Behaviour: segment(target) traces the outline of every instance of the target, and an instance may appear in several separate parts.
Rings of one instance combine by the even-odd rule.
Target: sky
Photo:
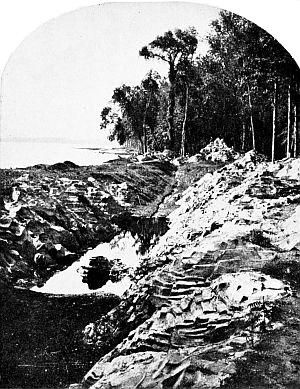
[[[11,56],[2,76],[2,137],[35,137],[79,139],[86,138],[95,138],[99,136],[99,123],[100,111],[109,101],[112,95],[113,89],[123,84],[137,85],[151,68],[157,69],[163,75],[167,75],[167,67],[155,60],[147,61],[139,55],[139,49],[169,29],[196,26],[200,39],[208,34],[210,22],[218,16],[218,9],[199,5],[178,3],[123,4],[104,4],[83,8],[50,21],[39,28],[27,38],[23,42]],[[205,44],[200,42],[199,46],[205,50]]]
[[[55,5],[58,0],[45,0],[41,21],[52,19],[40,27],[35,16],[42,8],[32,0],[25,2],[28,8],[31,3],[35,7],[24,10],[27,14],[22,15],[21,0],[2,0],[1,8],[6,1],[11,5],[18,5],[19,13],[14,13],[10,23],[19,22],[19,17],[28,22],[28,15],[33,17],[32,25],[26,24],[26,28],[14,34],[17,43],[28,35],[11,55],[2,75],[1,96],[1,138],[24,137],[38,138],[99,139],[104,142],[106,135],[99,135],[99,115],[102,107],[106,105],[112,95],[113,89],[123,83],[137,84],[152,67],[162,73],[167,71],[156,60],[146,61],[138,55],[139,49],[167,30],[177,27],[184,28],[194,25],[202,37],[208,33],[208,24],[218,16],[218,9],[195,3],[112,3],[85,7],[51,19],[58,11],[48,10],[49,4]],[[299,0],[288,0],[283,4],[285,12],[269,1],[244,0],[245,14],[237,4],[235,9],[230,8],[231,0],[216,1],[206,0],[207,3],[230,5],[226,7],[247,17],[255,7],[259,24],[278,38],[272,28],[275,24],[266,19],[265,25],[260,22],[263,8],[266,14],[268,9],[263,7],[269,5],[269,16],[279,14],[280,27],[291,27],[292,13],[289,22],[284,16],[289,4],[300,4]],[[71,10],[81,5],[89,5],[91,1],[69,0],[59,0],[59,4],[65,6],[64,10]],[[8,41],[5,36],[1,35],[4,42]],[[31,35],[27,34],[38,27]],[[257,22],[253,16],[248,18]],[[291,42],[289,38],[285,47]]]

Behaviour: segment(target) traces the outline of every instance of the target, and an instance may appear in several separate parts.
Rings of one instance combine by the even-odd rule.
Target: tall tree
[[[146,46],[144,46],[138,53],[146,59],[155,58],[163,61],[167,63],[169,67],[168,77],[169,83],[168,116],[169,144],[170,149],[174,151],[175,145],[175,128],[174,123],[175,101],[176,96],[175,92],[179,65],[190,56],[194,54],[196,50],[198,42],[197,37],[197,33],[193,27],[186,30],[177,29],[173,32],[168,30],[164,35],[158,37]]]
[[[273,113],[272,132],[272,147],[271,160],[273,164],[275,160],[275,147],[276,129],[277,111],[277,80],[274,81],[273,101]]]
[[[160,80],[152,73],[146,77],[139,86],[131,87],[124,85],[114,91],[112,101],[118,110],[105,108],[102,112],[102,126],[112,125],[110,137],[119,141],[136,140],[144,152],[150,149],[161,150],[166,146],[183,155],[196,153],[209,141],[217,137],[222,137],[228,145],[244,151],[253,148],[271,157],[282,158],[290,151],[292,156],[296,156],[300,150],[300,115],[299,68],[293,59],[279,43],[265,31],[249,21],[224,10],[212,25],[213,30],[208,39],[209,49],[206,55],[199,58],[194,58],[197,46],[197,38],[195,29],[169,31],[141,49],[140,55],[147,59],[156,59],[166,63],[169,70],[167,79]]]
[[[104,107],[101,112],[101,119],[100,128],[106,128],[110,127],[110,134],[109,139],[112,140],[116,139],[121,145],[128,141],[138,141],[140,152],[147,152],[148,140],[147,128],[153,128],[156,124],[158,97],[158,81],[159,76],[155,73],[150,72],[142,82],[140,86],[132,87],[124,84],[114,90],[112,98],[113,107]]]
[[[289,158],[290,158],[291,154],[291,148],[290,150],[291,144],[291,82],[289,82],[288,85],[287,107],[287,112],[288,110],[287,117],[287,139],[286,144],[287,142],[286,149],[286,157]]]
[[[156,114],[150,116],[151,105],[154,100],[159,88],[158,81],[160,77],[158,73],[151,71],[147,75],[143,81],[142,80],[141,86],[144,92],[145,100],[145,105],[143,113],[142,129],[144,141],[144,152],[147,152],[148,150],[147,127],[146,129],[147,120],[148,118],[149,127],[152,131],[153,136],[153,129],[154,121],[156,121]]]
[[[209,57],[222,65],[226,73],[232,77],[232,91],[240,101],[240,107],[239,111],[244,117],[243,121],[248,122],[252,135],[252,145],[260,151],[273,156],[273,152],[277,147],[280,157],[285,154],[284,148],[280,147],[278,140],[282,133],[287,133],[287,108],[286,103],[282,104],[283,97],[287,92],[288,83],[299,71],[298,66],[289,54],[272,36],[252,22],[226,11],[221,11],[219,19],[213,22],[213,32],[208,39],[210,46]],[[274,111],[278,117],[276,134],[273,130]],[[245,125],[241,125],[240,137],[243,143]],[[274,89],[275,81],[278,98],[274,100]],[[271,140],[274,134],[274,144]],[[272,150],[270,144],[274,145]]]
[[[191,104],[193,104],[192,95],[192,88],[198,80],[195,67],[193,63],[193,54],[189,55],[178,65],[178,72],[177,93],[181,98],[178,103],[182,102],[183,108],[183,115],[181,127],[181,138],[180,155],[185,157],[187,149],[187,134],[188,112]]]

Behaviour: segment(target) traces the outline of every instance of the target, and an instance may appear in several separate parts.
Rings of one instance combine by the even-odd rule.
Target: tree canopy
[[[253,148],[273,159],[299,155],[300,77],[299,67],[287,51],[268,33],[253,23],[239,16],[226,11],[221,11],[217,20],[212,22],[212,31],[206,38],[209,48],[205,55],[196,57],[198,42],[197,32],[193,27],[183,30],[168,31],[140,49],[139,54],[147,60],[165,61],[168,65],[168,78],[162,78],[152,70],[139,85],[134,87],[125,85],[115,89],[112,96],[112,104],[118,108],[105,107],[101,113],[101,127],[111,126],[111,139],[117,139],[121,144],[134,141],[138,143],[140,151],[170,149],[177,154],[194,154],[214,137],[223,137],[227,144],[241,151],[246,151]]]
[[[148,143],[154,144],[153,133],[157,123],[157,113],[159,106],[158,96],[159,90],[159,75],[154,72],[149,72],[139,86],[132,87],[124,84],[113,91],[112,100],[113,105],[117,106],[117,111],[108,106],[103,108],[101,112],[101,120],[100,127],[103,128],[111,127],[110,140],[116,140],[122,145],[127,141],[132,140],[134,145],[138,143],[138,147],[141,152],[146,152],[148,147]]]

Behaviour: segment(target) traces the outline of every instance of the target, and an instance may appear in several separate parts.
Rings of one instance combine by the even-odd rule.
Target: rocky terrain
[[[271,164],[251,151],[240,157],[236,156],[233,162],[212,173],[208,173],[176,197],[176,208],[169,216],[171,222],[170,228],[151,251],[149,256],[136,272],[136,285],[124,295],[119,305],[96,322],[88,324],[84,332],[86,343],[102,347],[109,345],[113,350],[102,357],[86,375],[82,384],[75,384],[71,387],[112,388],[206,388],[228,387],[295,388],[300,384],[299,357],[300,346],[295,333],[300,325],[299,309],[300,179],[300,159],[290,159]],[[280,366],[281,362],[287,369],[281,368],[280,380],[275,384],[272,366]],[[281,350],[276,349],[276,338],[280,339]],[[254,387],[250,379],[254,374],[257,378]]]
[[[51,166],[41,165],[25,169],[1,170],[0,205],[0,240],[1,244],[0,257],[0,276],[2,280],[10,281],[15,285],[26,287],[35,284],[42,284],[56,271],[68,266],[90,247],[95,247],[98,243],[109,241],[121,230],[118,226],[124,219],[129,220],[131,214],[148,216],[156,210],[156,205],[172,185],[174,166],[166,161],[160,161],[145,165],[127,162],[126,160],[119,160],[99,166],[79,167],[70,162],[61,163]],[[129,227],[134,228],[135,224],[131,222]]]
[[[287,159],[272,164],[252,151],[241,156],[217,138],[193,157],[172,159],[169,155],[150,155],[115,161],[101,166],[79,167],[69,162],[48,166],[42,165],[25,169],[1,170],[0,217],[0,249],[1,281],[5,322],[3,333],[5,373],[2,377],[2,387],[65,387],[72,381],[72,389],[85,388],[216,388],[237,389],[298,388],[300,381],[300,342],[298,335],[300,328],[300,206],[300,159]],[[131,277],[132,285],[121,298],[112,295],[62,296],[49,296],[26,290],[34,285],[41,285],[57,271],[64,269],[90,248],[112,239],[121,231],[128,231],[140,240],[143,253],[149,251]],[[118,280],[127,274],[125,267],[96,256],[83,271],[83,280],[94,288],[113,278]]]
[[[82,329],[90,322],[95,320],[120,303],[120,298],[112,294],[90,293],[108,281],[116,282],[127,272],[117,260],[113,263],[102,257],[94,257],[83,272],[82,282],[88,283],[90,291],[87,295],[52,295],[30,290],[34,285],[41,286],[55,273],[68,267],[90,248],[97,246],[101,242],[107,242],[122,232],[133,236],[141,242],[141,249],[147,250],[153,235],[166,231],[166,222],[162,220],[152,224],[149,215],[154,213],[161,199],[171,191],[174,178],[174,167],[169,161],[156,161],[146,164],[120,160],[99,166],[79,167],[69,162],[48,166],[42,165],[24,169],[0,170],[0,228],[1,346],[1,358],[0,387],[38,388],[43,387],[66,387],[69,383],[80,379],[105,351],[82,343]]]
[[[188,162],[197,162],[201,160],[211,161],[218,163],[226,163],[231,162],[238,158],[239,158],[240,154],[231,147],[227,146],[223,139],[217,138],[208,144],[202,149],[201,149],[199,153],[192,156],[188,159]]]

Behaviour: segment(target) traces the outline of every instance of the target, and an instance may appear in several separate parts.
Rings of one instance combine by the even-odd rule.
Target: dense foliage
[[[139,86],[133,87],[124,85],[114,91],[112,98],[113,107],[105,107],[101,114],[101,128],[111,125],[111,139],[116,139],[122,144],[139,145],[140,151],[170,149],[177,154],[194,154],[210,140],[217,137],[224,138],[227,144],[241,151],[246,151],[253,148],[271,158],[281,158],[285,156],[295,156],[299,154],[300,78],[300,69],[287,51],[268,33],[253,23],[241,17],[226,11],[221,11],[218,19],[212,22],[212,33],[206,38],[210,48],[204,56],[195,58],[198,41],[195,29],[169,31],[156,39],[140,50],[140,55],[147,59],[156,59],[167,63],[169,71],[166,79],[161,78],[156,72],[150,72]]]

